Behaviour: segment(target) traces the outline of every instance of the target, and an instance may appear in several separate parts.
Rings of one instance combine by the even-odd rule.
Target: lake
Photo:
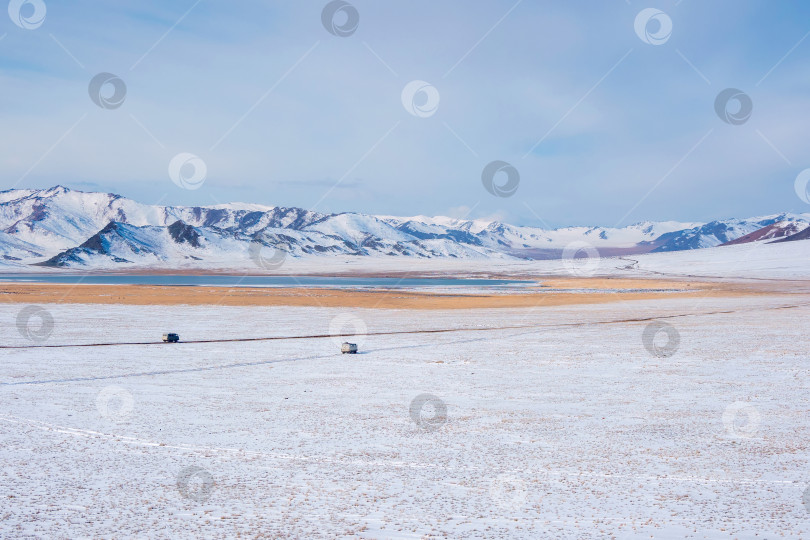
[[[528,281],[496,279],[424,278],[349,277],[297,276],[249,276],[227,275],[192,275],[106,274],[102,275],[78,274],[0,274],[0,282],[17,282],[59,284],[137,285],[247,287],[353,287],[368,288],[451,287],[455,286],[474,287],[487,287],[532,284]]]

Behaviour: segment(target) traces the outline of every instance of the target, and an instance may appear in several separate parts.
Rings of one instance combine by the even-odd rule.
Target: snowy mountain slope
[[[785,214],[747,219],[734,219],[703,224],[672,222],[644,222],[621,228],[597,227],[568,227],[551,230],[518,226],[492,221],[420,216],[412,217],[376,216],[357,213],[326,214],[302,209],[237,203],[200,207],[179,207],[148,205],[108,193],[85,193],[58,186],[45,190],[12,190],[0,192],[0,260],[15,266],[38,264],[60,267],[105,267],[130,264],[142,266],[178,267],[215,265],[250,266],[250,243],[257,243],[292,257],[327,255],[438,258],[519,258],[538,259],[559,258],[566,247],[576,242],[595,247],[604,256],[695,249],[720,245],[771,226],[761,239],[783,236],[809,226],[810,216]]]
[[[42,257],[43,253],[40,247],[15,237],[15,236],[6,232],[0,232],[0,259],[7,261],[21,261],[32,258]]]
[[[157,263],[173,254],[166,248],[170,246],[163,233],[169,230],[158,227],[138,227],[117,222],[110,222],[107,226],[77,247],[68,250],[42,263],[43,266],[70,266],[74,264],[82,265],[107,266],[107,262],[118,263],[129,263],[136,259],[148,258],[152,262]]]
[[[699,249],[717,246],[730,242],[768,226],[783,222],[798,222],[802,224],[807,223],[808,215],[781,214],[743,220],[735,219],[716,221],[689,229],[665,234],[659,239],[663,243],[652,252],[678,251],[692,249]]]
[[[347,240],[337,234],[324,234],[320,232],[279,228],[267,228],[252,235],[211,227],[196,227],[179,220],[166,227],[149,225],[140,227],[119,222],[111,222],[100,231],[78,246],[61,252],[47,260],[36,264],[48,267],[72,268],[81,267],[110,268],[127,264],[140,267],[253,267],[262,263],[256,259],[259,250],[268,249],[270,254],[281,253],[282,258],[333,254],[338,255],[369,256],[377,255],[422,257],[489,258],[504,257],[501,253],[473,249],[466,246],[431,240],[397,239],[378,238],[372,235],[352,232],[354,238]]]
[[[801,220],[795,221],[779,221],[721,245],[725,246],[741,244],[759,241],[770,240],[792,236],[804,229],[810,225],[807,221]]]
[[[43,191],[27,190],[14,190],[2,193],[0,197],[0,230],[11,235],[16,239],[40,246],[45,250],[58,249],[74,245],[88,237],[87,232],[99,229],[112,220],[119,208],[113,197],[105,194],[69,192],[66,188],[58,187]]]
[[[515,226],[498,222],[489,222],[478,220],[467,221],[441,217],[429,218],[422,216],[407,218],[400,218],[385,216],[382,220],[411,235],[426,237],[444,237],[484,245],[495,249],[507,247],[514,252],[523,249],[563,249],[572,242],[585,241],[596,247],[621,247],[630,248],[646,242],[652,242],[665,233],[680,231],[700,225],[695,223],[667,222],[644,222],[621,228],[591,227],[569,227],[550,230],[530,227]]]
[[[0,192],[0,229],[33,244],[58,249],[64,249],[75,246],[100,230],[112,221],[138,226],[167,226],[179,220],[194,226],[249,232],[269,227],[298,228],[323,218],[323,215],[298,209],[276,208],[252,204],[220,205],[205,207],[167,207],[142,204],[113,194],[80,192],[57,186],[47,190],[13,190]]]
[[[801,240],[805,240],[810,239],[810,226],[808,227],[788,236],[779,239],[772,242],[772,243],[791,242]]]

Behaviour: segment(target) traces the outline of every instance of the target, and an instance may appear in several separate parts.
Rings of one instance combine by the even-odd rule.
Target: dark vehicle
[[[163,342],[170,343],[175,343],[179,342],[179,335],[175,333],[165,333],[167,334],[163,334],[162,338]]]

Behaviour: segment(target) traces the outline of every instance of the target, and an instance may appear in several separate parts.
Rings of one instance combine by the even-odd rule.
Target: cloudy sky
[[[512,223],[552,227],[577,224],[614,226],[649,220],[702,221],[810,209],[794,192],[794,178],[810,165],[810,82],[806,68],[810,55],[810,4],[798,2],[693,0],[519,1],[352,0],[350,5],[304,0],[182,0],[92,1],[12,0],[0,29],[0,51],[3,124],[0,128],[2,188],[62,185],[78,189],[112,191],[146,203],[203,204],[238,201],[330,211],[504,219]],[[481,172],[494,160],[511,165],[493,178],[495,195],[485,188]],[[743,92],[718,111],[717,96],[730,87]],[[520,180],[516,190],[504,189],[508,172]]]

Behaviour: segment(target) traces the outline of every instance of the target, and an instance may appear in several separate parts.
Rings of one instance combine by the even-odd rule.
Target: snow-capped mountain
[[[663,243],[652,251],[654,252],[677,251],[688,249],[697,249],[717,246],[730,243],[751,234],[750,239],[746,239],[742,242],[749,241],[764,240],[777,237],[779,229],[791,228],[791,224],[796,224],[797,229],[806,227],[808,223],[808,215],[780,214],[778,215],[744,219],[734,219],[719,221],[715,221],[689,229],[665,234],[658,240]],[[769,230],[756,234],[752,234],[765,228]]]
[[[808,227],[808,222],[798,218],[796,221],[782,220],[772,223],[736,239],[726,242],[720,245],[734,245],[767,240],[772,240],[791,237]]]
[[[79,192],[59,186],[45,190],[12,190],[0,192],[0,257],[7,267],[45,266],[67,268],[113,268],[254,267],[257,249],[297,258],[334,255],[435,258],[559,258],[566,247],[575,243],[593,245],[603,256],[709,247],[733,241],[769,226],[774,230],[761,236],[770,239],[793,234],[809,226],[810,216],[785,214],[748,219],[736,219],[705,224],[670,222],[645,222],[621,228],[573,227],[548,230],[489,221],[419,216],[413,217],[375,216],[357,213],[326,214],[302,209],[237,203],[200,207],[174,207],[142,204],[114,194]]]

